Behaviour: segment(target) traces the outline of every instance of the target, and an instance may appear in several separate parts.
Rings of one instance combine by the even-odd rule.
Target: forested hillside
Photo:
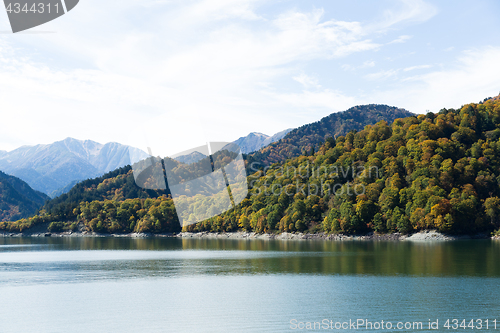
[[[277,162],[282,162],[287,159],[303,155],[311,154],[315,150],[325,141],[327,137],[335,137],[346,134],[353,130],[360,131],[367,125],[372,125],[380,121],[385,120],[390,124],[396,119],[415,115],[403,109],[382,105],[371,104],[369,105],[355,106],[343,112],[334,113],[316,122],[302,126],[291,131],[282,139],[267,146],[254,153],[250,154],[246,157],[249,165],[253,163],[254,167],[260,167],[270,165]]]
[[[247,177],[251,187],[248,196],[241,204],[221,215],[183,228],[189,231],[225,231],[248,230],[263,232],[303,231],[358,234],[372,231],[408,233],[425,229],[434,229],[450,233],[462,233],[491,232],[500,228],[500,99],[489,99],[483,103],[466,105],[459,109],[443,109],[439,112],[397,119],[390,125],[385,121],[366,126],[363,130],[348,132],[345,136],[327,137],[326,142],[314,153],[293,158],[273,165],[265,171],[258,171]],[[121,232],[139,231],[164,232],[179,230],[172,199],[160,192],[139,190],[133,182],[130,169],[125,169],[82,185],[76,191],[47,204],[39,216],[9,224],[0,224],[0,228],[15,230],[24,228],[38,221],[68,221],[72,219],[82,222],[91,230]]]
[[[168,187],[164,190],[155,190],[143,189],[136,184],[131,166],[127,166],[106,174],[104,176],[78,183],[67,193],[45,203],[37,215],[30,218],[25,218],[13,223],[0,223],[0,230],[19,231],[26,230],[36,224],[46,222],[51,222],[50,231],[72,230],[76,228],[77,222],[83,222],[88,230],[99,232],[172,232],[181,231],[177,216]],[[165,164],[171,168],[170,179],[174,184],[189,179],[199,178],[205,171],[202,167],[213,162],[213,166],[217,169],[231,161],[236,153],[224,151],[218,151],[211,158],[207,157],[196,163],[188,165],[172,159],[165,159]],[[152,174],[145,172],[139,177],[143,177],[144,183],[157,182],[148,178]]]
[[[75,229],[78,221],[84,222],[89,230],[100,232],[128,232],[132,230],[166,232],[173,232],[180,229],[171,198],[167,200],[168,190],[145,190],[136,185],[131,167],[127,166],[106,174],[104,176],[78,183],[69,192],[47,202],[40,210],[38,214],[30,218],[24,218],[14,223],[0,223],[0,230],[19,231],[25,230],[36,224],[43,222],[52,222],[50,229],[56,231]],[[165,215],[162,219],[163,227],[157,223],[152,226],[149,225],[150,221],[149,211],[152,206],[159,207]],[[156,214],[153,208],[151,213]]]
[[[49,197],[42,193],[34,190],[25,182],[13,176],[8,175],[0,171],[0,221],[6,221],[17,220],[21,218],[30,216],[36,213],[37,211]]]
[[[235,210],[195,225],[187,226],[186,230],[199,231],[204,230],[217,231],[243,229],[261,232],[314,230],[337,233],[396,232],[408,233],[424,229],[437,229],[443,232],[458,233],[488,232],[500,227],[500,101],[491,99],[479,104],[468,104],[457,110],[444,108],[438,113],[398,119],[390,126],[385,120],[358,132],[351,132],[334,140],[330,139],[312,156],[302,156],[289,160],[283,164],[276,163],[265,173],[257,172],[249,177],[252,188],[249,197]]]

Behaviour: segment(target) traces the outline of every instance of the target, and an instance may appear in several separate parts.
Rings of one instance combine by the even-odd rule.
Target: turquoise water
[[[343,324],[359,320],[372,323],[372,327],[360,325],[356,331],[398,332],[422,332],[477,331],[481,322],[483,331],[494,331],[494,319],[499,320],[496,331],[500,331],[500,242],[484,240],[444,242],[440,243],[223,240],[142,239],[112,238],[0,238],[0,332],[239,332],[352,331],[352,326],[338,330]],[[457,319],[457,330],[453,330],[453,321],[449,322],[450,329],[445,327],[446,319]],[[395,326],[401,322],[403,329],[386,329],[387,321]],[[437,321],[438,330],[428,330],[429,322]],[[464,318],[474,326],[459,327]],[[406,323],[417,323],[416,328],[404,329]]]

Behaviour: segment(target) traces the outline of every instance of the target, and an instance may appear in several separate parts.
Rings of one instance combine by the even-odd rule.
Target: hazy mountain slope
[[[360,131],[367,125],[372,125],[382,120],[392,123],[395,119],[413,116],[414,114],[403,109],[384,105],[369,104],[371,105],[355,106],[343,112],[334,113],[316,122],[304,125],[291,131],[284,136],[284,138],[261,149],[247,156],[248,163],[256,162],[262,165],[269,165],[276,162],[282,162],[289,158],[295,157],[305,153],[309,153],[312,148],[317,149],[321,143],[325,141],[327,137],[336,137],[343,135],[353,130]]]
[[[176,157],[173,159],[179,162],[189,164],[194,163],[202,159],[207,157],[207,156],[199,152],[195,151],[189,154]]]
[[[64,186],[64,183],[52,178],[48,176],[43,175],[32,168],[28,168],[10,169],[8,167],[9,172],[13,175],[27,182],[33,188],[39,190],[46,188],[50,185],[52,189],[53,188]]]
[[[44,203],[49,197],[42,193],[34,190],[25,182],[15,177],[6,174],[0,171],[0,221],[17,220],[34,214]]]
[[[287,135],[285,134],[287,134],[293,130],[293,128],[289,128],[289,129],[284,130],[277,133],[270,137],[264,141],[264,145],[263,147],[280,140],[281,139]]]
[[[65,186],[51,192],[49,195],[50,198],[55,198],[61,195],[70,191],[75,185],[81,181],[82,180],[76,180],[72,181]]]
[[[102,144],[89,140],[82,141],[71,138],[49,144],[32,146],[24,146],[12,151],[0,155],[0,169],[1,169],[22,179],[35,189],[49,194],[77,180],[92,178],[130,163],[128,157],[128,146],[115,143]],[[147,157],[146,153],[142,154]]]

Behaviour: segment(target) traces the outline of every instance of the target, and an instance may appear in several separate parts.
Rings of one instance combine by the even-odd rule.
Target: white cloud
[[[427,109],[436,112],[443,108],[458,108],[467,103],[478,102],[486,97],[497,95],[500,90],[500,53],[500,47],[482,47],[484,48],[466,51],[460,54],[451,68],[444,69],[421,75],[414,76],[408,79],[397,90],[380,91],[376,92],[377,97],[385,103],[404,107],[413,112],[424,113]]]
[[[254,8],[257,3],[262,2],[262,0],[215,0],[202,0],[204,1],[195,2],[191,1],[191,4],[182,8],[176,15],[177,19],[174,24],[178,25],[181,21],[189,24],[193,24],[193,22],[203,23],[228,19],[234,19],[255,20],[262,19],[255,13]]]
[[[368,61],[364,61],[361,65],[357,66],[352,65],[348,64],[344,64],[340,67],[344,70],[347,71],[354,71],[358,69],[362,69],[374,67],[375,66],[375,62],[372,60],[366,60]]]
[[[376,24],[382,29],[392,29],[403,24],[427,21],[438,13],[438,9],[434,6],[427,2],[422,0],[398,0],[399,6],[398,6],[384,10],[382,20]]]
[[[388,78],[396,76],[399,70],[395,69],[390,69],[388,70],[384,70],[377,72],[365,75],[364,77],[368,80],[374,81],[377,80],[384,80]]]
[[[433,66],[429,65],[418,65],[416,66],[412,66],[404,68],[403,71],[405,71],[405,72],[414,70],[423,69],[431,68]]]
[[[54,141],[68,136],[101,141],[125,141],[127,132],[135,129],[138,119],[165,113],[185,112],[206,119],[209,131],[230,140],[250,131],[272,132],[289,126],[289,124],[275,125],[281,121],[279,99],[274,100],[262,88],[281,90],[279,82],[286,77],[292,77],[307,88],[320,88],[319,82],[305,72],[297,73],[297,64],[319,59],[331,59],[378,48],[378,44],[365,37],[367,33],[360,22],[325,20],[323,9],[309,12],[287,11],[273,17],[263,18],[254,11],[260,1],[191,1],[182,4],[170,2],[128,0],[106,2],[87,0],[66,16],[53,22],[47,29],[54,29],[58,33],[47,35],[25,36],[24,44],[4,38],[0,70],[1,110],[17,110],[5,118],[6,123],[15,124],[1,133],[2,148],[10,148],[15,145]],[[160,130],[183,132],[182,126],[160,127]],[[254,117],[260,114],[272,118],[266,122]],[[54,56],[57,61],[45,61]],[[231,120],[236,120],[232,126],[227,126]]]
[[[346,110],[353,106],[368,103],[366,99],[348,96],[339,91],[327,89],[316,91],[304,91],[300,93],[266,93],[284,109],[284,114],[293,114],[290,124],[297,127],[311,121],[311,115],[314,115],[316,121],[325,116],[331,113]]]
[[[341,67],[342,69],[346,71],[353,70],[356,68],[348,64],[343,64]]]
[[[412,38],[412,36],[407,35],[403,35],[401,36],[400,36],[396,39],[388,43],[389,44],[400,43],[404,43],[408,40]]]
[[[321,88],[321,86],[318,82],[318,79],[307,75],[303,73],[300,74],[300,75],[293,77],[293,79],[303,85],[304,88]]]
[[[373,61],[366,61],[359,67],[364,68],[368,68],[373,67],[375,66],[375,62]]]
[[[414,22],[423,22],[437,13],[436,8],[421,1],[401,1],[396,8],[384,12],[382,18],[371,22],[351,21],[327,18],[324,10],[290,10],[286,2],[275,15],[260,11],[263,0],[171,1],[124,0],[107,1],[86,0],[67,15],[44,26],[44,30],[56,30],[54,34],[14,36],[0,36],[0,110],[16,110],[2,115],[3,123],[8,125],[0,131],[0,149],[11,149],[23,144],[48,143],[69,136],[103,142],[116,141],[131,144],[128,134],[138,129],[180,137],[192,130],[187,123],[158,121],[143,124],[142,119],[169,119],[168,115],[182,114],[202,122],[210,140],[233,140],[251,131],[258,131],[269,134],[321,118],[327,114],[367,102],[379,102],[379,98],[368,99],[365,92],[347,92],[330,85],[332,81],[344,79],[336,76],[328,82],[311,66],[320,61],[323,69],[338,68],[337,59],[356,58],[356,65],[343,65],[344,69],[373,68],[380,58],[371,57],[385,46],[376,40],[400,26]],[[396,79],[401,71],[392,69],[366,75],[369,80]],[[288,85],[291,79],[299,82],[302,87]],[[399,34],[396,40],[406,41],[408,36]],[[369,50],[367,59],[355,57]]]

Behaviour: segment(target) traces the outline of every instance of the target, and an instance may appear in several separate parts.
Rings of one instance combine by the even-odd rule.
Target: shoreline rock
[[[417,242],[434,241],[445,241],[471,239],[500,239],[500,237],[489,237],[485,234],[458,236],[445,235],[435,230],[427,230],[409,235],[404,235],[399,233],[385,234],[370,233],[365,235],[355,235],[333,234],[319,233],[315,234],[301,233],[288,233],[286,232],[278,234],[261,234],[250,232],[219,233],[201,232],[196,233],[186,232],[179,233],[176,237],[184,238],[207,239],[252,239],[275,240],[321,240],[344,241],[413,241]]]
[[[86,231],[75,231],[55,232],[41,231],[37,230],[37,232],[11,233],[11,232],[0,231],[0,237],[89,237],[132,238],[170,238],[193,239],[228,239],[241,240],[246,239],[251,240],[255,239],[260,240],[317,240],[340,241],[411,241],[415,242],[444,241],[471,239],[496,239],[500,240],[499,236],[488,237],[484,234],[469,236],[451,236],[440,233],[435,230],[430,230],[422,231],[409,235],[403,235],[399,233],[385,234],[370,233],[365,235],[353,235],[335,234],[317,233],[313,234],[307,233],[289,233],[287,232],[275,234],[248,232],[241,231],[225,233],[200,232],[196,233],[186,232],[182,232],[178,234],[163,234],[141,233],[117,234],[102,234]]]
[[[179,233],[176,237],[183,238],[208,239],[250,239],[273,240],[332,240],[336,241],[355,240],[400,240],[407,237],[398,233],[390,234],[375,234],[373,233],[365,235],[354,235],[334,234],[316,233],[318,234],[300,233],[290,233],[286,232],[277,234],[271,234],[265,233],[261,234],[253,232],[247,232],[237,231],[239,232],[225,233],[197,232],[199,233],[183,232]]]

